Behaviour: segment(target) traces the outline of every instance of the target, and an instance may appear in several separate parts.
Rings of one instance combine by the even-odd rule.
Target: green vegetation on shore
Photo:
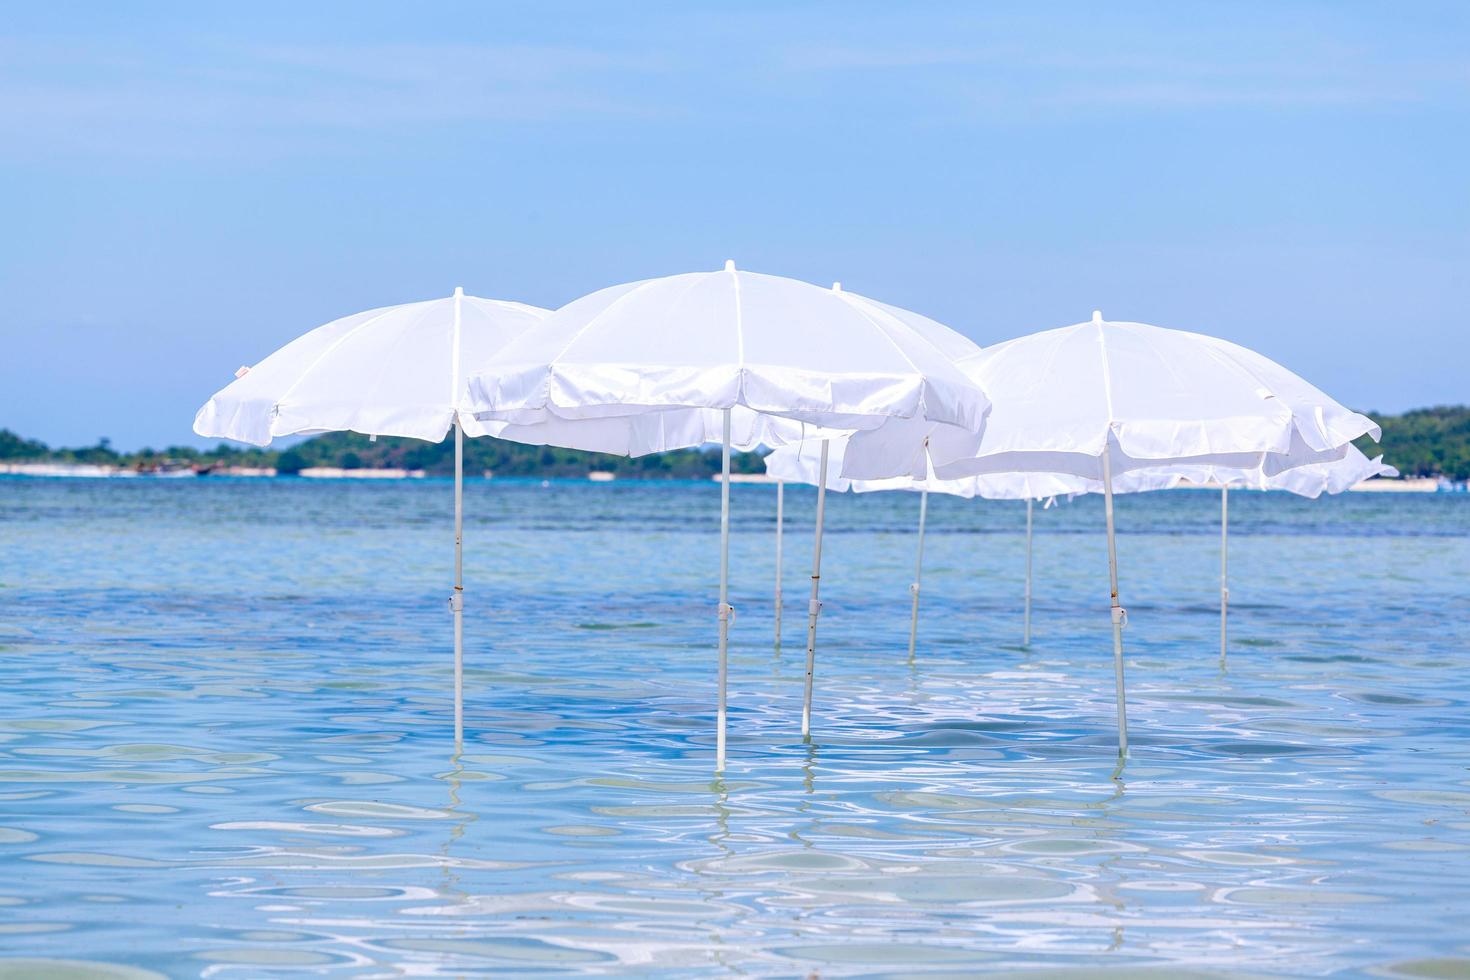
[[[1460,405],[1417,409],[1398,415],[1386,415],[1375,412],[1366,413],[1384,429],[1381,445],[1365,437],[1357,441],[1358,447],[1370,457],[1383,453],[1386,462],[1398,468],[1404,477],[1427,476],[1443,476],[1455,481],[1470,481],[1470,406]]]
[[[375,441],[355,433],[330,433],[314,437],[282,450],[237,446],[224,443],[209,451],[177,446],[158,451],[117,452],[105,438],[93,447],[52,449],[40,441],[26,439],[0,428],[0,461],[106,465],[145,471],[163,468],[273,467],[286,475],[309,467],[421,469],[433,475],[453,473],[453,439],[435,443],[384,436]],[[502,476],[581,477],[592,471],[607,471],[624,478],[704,478],[719,471],[718,450],[691,449],[633,459],[484,438],[465,440],[465,471],[476,476],[486,471]],[[1458,481],[1470,480],[1470,406],[1441,406],[1392,415],[1369,413],[1385,430],[1381,445],[1365,438],[1357,443],[1370,457],[1381,454],[1407,477],[1441,476]],[[759,453],[736,453],[732,458],[732,470],[741,473],[764,472]]]
[[[453,437],[438,443],[384,436],[372,442],[367,435],[345,432],[321,434],[284,449],[266,449],[222,443],[209,451],[175,445],[161,451],[146,449],[131,453],[117,452],[105,438],[92,448],[52,449],[40,441],[24,439],[5,429],[0,429],[0,462],[24,462],[103,465],[145,471],[191,467],[202,471],[226,467],[272,467],[287,475],[313,466],[348,469],[398,468],[442,475],[453,473]],[[720,471],[719,450],[691,449],[633,458],[530,445],[489,438],[464,440],[465,473],[476,477],[487,471],[499,476],[584,477],[591,471],[608,471],[622,478],[703,479]],[[758,453],[733,453],[731,471],[739,473],[765,472]]]
[[[593,471],[607,471],[626,478],[705,478],[720,471],[719,450],[689,449],[634,458],[523,444],[490,438],[464,440],[464,471],[475,476],[487,471],[499,476],[582,477]],[[275,465],[281,473],[292,473],[308,467],[373,468],[399,468],[441,475],[453,473],[453,436],[437,444],[413,439],[379,437],[376,443],[357,433],[339,432],[314,437],[279,453]],[[732,472],[765,472],[759,453],[737,453],[732,455]]]

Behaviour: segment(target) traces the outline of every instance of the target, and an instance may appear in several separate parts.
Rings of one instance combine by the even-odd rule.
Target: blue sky
[[[312,326],[364,308],[467,291],[554,307],[602,285],[722,264],[830,282],[926,313],[985,343],[1088,318],[1090,311],[1219,335],[1262,350],[1357,408],[1390,410],[1470,399],[1470,273],[1470,3],[768,3],[62,4],[9,0],[0,26],[0,425],[58,444],[88,444],[105,435],[124,448],[189,441],[193,411],[235,371]]]

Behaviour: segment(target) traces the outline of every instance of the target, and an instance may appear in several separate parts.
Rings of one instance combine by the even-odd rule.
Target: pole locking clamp
[[[464,599],[462,587],[456,587],[454,591],[449,598],[449,608],[451,612],[462,612],[464,608]]]
[[[808,614],[812,617],[816,617],[820,614],[823,604],[820,600],[813,599],[809,601]]]
[[[920,583],[914,582],[909,586],[909,590],[912,595],[917,596],[920,594]]]
[[[718,606],[718,619],[722,622],[728,622],[733,624],[735,618],[735,608],[731,605],[727,603],[720,603]]]
[[[1111,613],[1112,622],[1121,628],[1126,628],[1128,624],[1128,617],[1127,610],[1120,606],[1112,606]]]

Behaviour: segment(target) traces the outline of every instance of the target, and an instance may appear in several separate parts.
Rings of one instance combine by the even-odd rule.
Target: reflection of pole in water
[[[1099,880],[1104,872],[1111,873],[1113,880],[1105,886],[1100,879],[1094,886],[1098,900],[1112,906],[1120,915],[1126,911],[1127,906],[1118,887],[1125,879],[1114,865],[1122,859],[1124,852],[1119,852],[1098,862]],[[1093,803],[1082,803],[1083,809],[1103,811],[1105,820],[1110,806],[1120,800],[1125,794],[1126,786],[1121,777],[1125,762],[1121,759],[1109,778],[1114,785],[1113,791],[1106,799]],[[1107,948],[1108,953],[1122,948],[1125,938],[1125,928],[1121,921],[1113,927],[1110,943]],[[1110,836],[1108,827],[1094,825],[1093,838],[1106,842]]]
[[[450,849],[464,834],[469,823],[478,819],[478,814],[466,811],[453,826],[440,849],[445,885],[443,890],[446,896],[452,896],[464,901],[467,896],[460,888],[456,865],[450,856]],[[465,770],[461,752],[456,750],[451,759],[453,770],[439,777],[446,780],[449,786],[447,813],[456,814],[461,804],[460,791]]]
[[[802,784],[805,795],[799,799],[796,808],[798,814],[805,815],[811,811],[812,798],[815,791],[815,765],[818,749],[816,743],[808,741],[804,743],[804,758],[802,764],[803,777]],[[799,827],[791,832],[791,838],[801,843],[804,847],[811,848],[815,845],[802,835],[802,831]],[[821,818],[813,817],[810,828],[815,830]]]
[[[722,776],[711,783],[714,794],[713,807],[716,819],[716,833],[709,838],[710,842],[719,848],[728,857],[733,855],[733,850],[727,843],[730,836],[729,820],[730,812],[728,788]]]
[[[716,831],[708,839],[720,851],[724,860],[734,857],[734,850],[728,843],[731,833],[729,823],[730,812],[728,787],[722,775],[718,775],[711,784]],[[723,893],[715,879],[708,878],[701,870],[701,862],[695,861],[691,866],[694,870],[697,891],[713,905],[722,897]],[[716,914],[715,921],[710,924],[709,941],[714,948],[714,958],[721,966],[729,968],[730,964],[725,959],[725,939]]]

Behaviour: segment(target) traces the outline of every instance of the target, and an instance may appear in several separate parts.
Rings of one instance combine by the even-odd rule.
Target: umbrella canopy
[[[1184,461],[1250,470],[1262,467],[1268,477],[1298,464],[1342,458],[1342,447],[1364,433],[1380,434],[1376,423],[1347,409],[1298,376],[1265,357],[1233,343],[1199,334],[1135,323],[1106,321],[1096,312],[1090,322],[1042,332],[988,347],[959,364],[995,401],[979,449],[971,458],[936,465],[939,477],[947,479],[989,472],[1019,471],[1068,473],[1101,481],[1106,458],[1112,474]]]
[[[1229,488],[1287,491],[1300,496],[1314,499],[1324,494],[1337,494],[1349,490],[1357,484],[1376,477],[1398,477],[1398,469],[1384,463],[1381,455],[1370,459],[1354,446],[1349,445],[1342,459],[1299,466],[1269,476],[1260,469],[1246,470],[1218,467],[1186,468],[1180,471],[1187,480],[1194,483],[1214,482]]]
[[[1260,468],[1245,470],[1226,467],[1185,467],[1179,470],[1191,483],[1217,483],[1221,489],[1220,616],[1220,663],[1224,670],[1227,654],[1227,628],[1229,597],[1228,574],[1228,490],[1233,487],[1246,489],[1287,491],[1313,500],[1323,493],[1335,494],[1347,491],[1362,481],[1380,476],[1397,477],[1397,469],[1383,463],[1381,455],[1371,460],[1350,443],[1341,459],[1298,466],[1270,476]]]
[[[955,366],[955,360],[980,353],[971,341],[931,319],[833,287],[829,289],[787,278],[738,270],[729,262],[724,270],[671,276],[618,285],[589,294],[555,311],[536,332],[524,335],[481,364],[468,387],[477,419],[508,422],[504,437],[634,456],[722,441],[723,411],[731,410],[732,442],[738,449],[822,436],[822,429],[858,432],[851,455],[866,457],[866,469],[887,476],[924,471],[924,438],[936,460],[973,452],[989,403],[982,389]],[[570,424],[591,420],[616,420],[599,426]]]
[[[458,289],[453,297],[379,308],[337,319],[304,334],[238,374],[236,380],[215,394],[197,413],[193,431],[202,436],[229,439],[263,446],[280,436],[341,430],[441,441],[461,411],[468,369],[487,359],[507,343],[543,321],[550,311],[523,304],[464,295]],[[470,435],[486,434],[486,428],[466,413],[461,422]]]
[[[343,430],[442,441],[452,425],[455,435],[454,523],[455,527],[454,585],[450,597],[454,638],[454,733],[456,752],[462,743],[463,579],[463,434],[482,435],[493,430],[464,412],[465,368],[483,361],[510,340],[538,325],[550,311],[523,304],[468,296],[458,287],[450,298],[380,308],[338,319],[300,336],[250,368],[240,368],[235,381],[216,393],[197,413],[193,430],[200,435],[265,445],[278,436]]]
[[[840,474],[840,464],[847,445],[847,439],[836,439],[831,442],[830,456],[838,465],[830,464],[825,486],[832,491],[861,493],[896,490],[939,493],[968,499],[976,497],[994,500],[1035,500],[1103,491],[1101,482],[1066,473],[1022,472],[989,473],[946,480],[940,479],[931,472],[928,478],[897,477],[878,480],[851,479]],[[777,480],[816,486],[819,479],[819,448],[817,442],[809,441],[778,447],[764,457],[767,476]],[[1166,471],[1138,470],[1114,478],[1114,493],[1128,493],[1170,488],[1179,484],[1186,476]],[[1192,471],[1203,476],[1204,467]]]

